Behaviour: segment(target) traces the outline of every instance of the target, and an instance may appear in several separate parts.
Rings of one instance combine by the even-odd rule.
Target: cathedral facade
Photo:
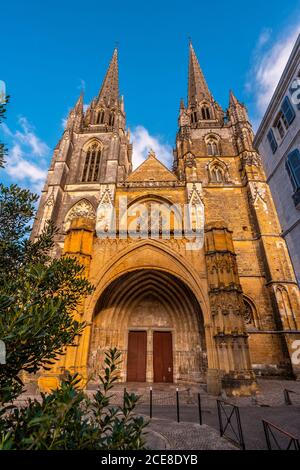
[[[217,394],[223,389],[232,394],[248,394],[256,390],[256,376],[300,377],[300,365],[293,359],[300,326],[300,296],[294,273],[262,166],[260,156],[253,146],[253,131],[244,105],[230,92],[228,109],[224,112],[209,90],[192,45],[189,46],[188,102],[181,101],[172,171],[165,167],[150,148],[148,158],[136,169],[132,171],[132,146],[126,126],[124,102],[119,95],[118,58],[116,49],[98,95],[84,111],[82,95],[70,113],[64,133],[55,150],[32,232],[33,239],[40,234],[48,220],[53,220],[58,228],[53,256],[67,255],[78,258],[95,290],[75,314],[87,325],[76,346],[68,348],[65,356],[49,372],[41,372],[38,382],[42,391],[56,386],[65,369],[81,373],[84,379],[91,379],[102,367],[104,351],[115,346],[122,351],[121,380],[125,382],[207,382],[208,391]],[[195,206],[200,210],[203,226],[198,243],[191,243],[193,232],[187,232],[177,219],[176,210],[183,214],[186,207],[191,215]],[[152,207],[158,208],[157,231],[141,217],[143,211],[154,220]],[[168,234],[164,228],[164,209],[170,211]],[[189,214],[190,227],[195,222]]]

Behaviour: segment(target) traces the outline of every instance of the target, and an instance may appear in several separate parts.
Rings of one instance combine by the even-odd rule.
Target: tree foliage
[[[112,390],[114,384],[119,377],[119,371],[118,366],[121,353],[114,349],[110,349],[106,354],[103,374],[99,376],[100,384],[99,388],[91,399],[79,388],[80,378],[77,374],[73,375],[68,375],[62,383],[60,388],[47,395],[42,393],[41,401],[30,399],[27,405],[21,408],[15,407],[0,418],[0,449],[5,450],[93,450],[113,449],[122,450],[136,450],[143,449],[145,444],[143,433],[146,423],[142,417],[135,416],[134,412],[139,398],[134,394],[125,393],[122,406],[111,406]]]
[[[22,389],[21,372],[37,372],[41,367],[48,368],[63,351],[65,346],[74,344],[75,339],[82,331],[84,325],[74,319],[74,312],[85,296],[92,292],[92,287],[83,274],[83,268],[75,259],[64,257],[55,260],[49,256],[54,244],[53,239],[55,232],[54,224],[48,223],[35,242],[29,240],[30,223],[35,212],[36,195],[15,185],[8,187],[0,185],[0,338],[6,344],[6,364],[0,366],[0,402],[5,402],[14,398]]]

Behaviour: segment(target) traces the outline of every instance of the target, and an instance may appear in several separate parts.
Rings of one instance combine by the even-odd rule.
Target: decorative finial
[[[153,149],[151,147],[148,153],[148,158],[151,157],[157,158],[156,157],[156,155]]]

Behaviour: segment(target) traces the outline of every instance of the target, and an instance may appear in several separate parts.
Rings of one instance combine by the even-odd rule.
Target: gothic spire
[[[118,103],[119,95],[118,72],[118,51],[115,47],[111,61],[104,80],[98,96],[98,100],[107,102]]]
[[[188,105],[192,105],[203,100],[205,98],[211,100],[212,97],[199,64],[197,57],[194,50],[191,42],[190,41],[189,50],[189,62],[188,85]]]
[[[76,113],[82,113],[83,111],[83,91],[82,91],[75,105],[74,109]]]
[[[230,90],[229,103],[229,104],[234,106],[238,104],[239,104],[239,103],[232,90]]]

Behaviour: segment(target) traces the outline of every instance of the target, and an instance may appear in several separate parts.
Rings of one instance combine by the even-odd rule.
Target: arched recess
[[[208,176],[209,182],[214,183],[225,183],[229,182],[229,174],[227,165],[222,160],[218,158],[215,158],[209,162],[207,167],[208,171]]]
[[[283,329],[297,329],[297,324],[294,312],[292,307],[290,298],[289,293],[285,285],[277,285],[275,292],[281,319]]]
[[[205,120],[209,120],[213,118],[212,114],[212,110],[210,105],[208,102],[204,101],[202,102],[201,103],[200,108],[201,114],[201,118],[199,119]]]
[[[104,267],[97,270],[95,265],[91,281],[95,287],[95,291],[87,303],[83,320],[87,321],[91,326],[87,340],[90,345],[90,354],[86,349],[81,363],[89,364],[91,370],[95,370],[101,361],[99,361],[104,349],[113,344],[121,348],[124,353],[124,360],[121,379],[126,380],[126,363],[128,328],[136,326],[130,325],[125,332],[124,327],[128,318],[122,311],[120,304],[123,300],[130,299],[132,307],[142,308],[137,304],[142,300],[149,304],[149,299],[143,297],[144,293],[160,302],[160,309],[165,312],[165,318],[173,319],[173,323],[167,323],[155,326],[160,329],[166,328],[172,331],[174,348],[174,380],[184,380],[188,373],[190,380],[193,375],[195,381],[202,380],[206,355],[204,348],[205,341],[208,345],[212,343],[210,317],[207,297],[204,293],[206,289],[205,283],[193,266],[186,260],[163,243],[150,240],[141,240],[126,247],[108,261]],[[106,305],[102,300],[108,297],[113,299],[114,292],[121,298],[116,308]],[[183,344],[185,338],[186,349],[184,355],[183,365],[180,365],[178,344]],[[207,351],[209,367],[215,367],[212,348],[208,346]],[[199,329],[196,311],[201,312],[202,330],[202,342],[200,338]],[[193,354],[190,349],[189,336],[194,338]],[[151,380],[151,363],[147,370],[147,380]],[[94,335],[94,328],[98,328],[96,336],[101,339],[96,348],[97,341]],[[151,355],[151,332],[147,335]],[[99,314],[100,324],[95,320]],[[187,326],[179,326],[185,321]],[[154,331],[153,325],[147,326]],[[174,324],[174,316],[176,312],[176,321]],[[178,298],[179,292],[184,293]],[[117,344],[111,338],[117,339]],[[95,263],[97,256],[95,249]],[[122,278],[122,285],[118,282]],[[128,286],[135,286],[134,290]],[[204,325],[206,341],[204,338]]]
[[[65,232],[70,228],[71,222],[74,219],[80,217],[88,218],[94,220],[96,216],[96,213],[94,207],[91,202],[86,199],[82,199],[78,201],[69,209],[69,210],[66,214],[64,221],[63,227]]]
[[[206,323],[210,323],[209,306],[209,301],[206,294],[207,286],[203,284],[203,279],[200,278],[197,270],[187,260],[163,243],[150,239],[138,241],[121,250],[107,262],[104,268],[97,269],[94,274],[92,281],[95,287],[94,293],[89,299],[86,311],[87,315],[86,320],[91,321],[96,303],[101,294],[108,285],[122,274],[139,269],[155,269],[169,272],[184,282],[194,293],[201,307]],[[199,257],[205,264],[204,254],[200,252]]]
[[[123,363],[121,368],[122,380],[127,381],[127,360],[129,332],[144,332],[147,338],[146,347],[140,354],[146,354],[145,371],[145,380],[152,383],[155,374],[155,359],[161,352],[156,349],[153,339],[157,333],[168,333],[172,338],[172,363],[168,364],[172,371],[172,378],[175,382],[182,381],[204,381],[207,367],[207,361],[204,320],[200,306],[194,294],[187,285],[175,276],[165,271],[150,269],[137,269],[123,274],[110,283],[102,293],[95,305],[92,326],[89,357],[89,373],[99,372],[103,359],[104,351],[109,347],[118,347],[122,352]]]
[[[257,310],[254,301],[247,296],[245,295],[243,296],[244,306],[244,321],[247,329],[251,329],[255,328],[256,329],[260,327],[260,325]]]
[[[128,224],[128,230],[133,230],[137,236],[139,232],[157,233],[158,238],[162,233],[164,238],[168,238],[175,230],[178,234],[182,234],[183,226],[183,214],[181,205],[175,204],[167,198],[151,194],[147,194],[138,197],[131,201],[128,205],[127,211],[120,222],[123,227],[126,219]]]

